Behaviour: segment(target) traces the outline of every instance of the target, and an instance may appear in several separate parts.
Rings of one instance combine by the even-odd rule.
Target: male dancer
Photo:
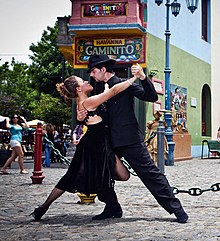
[[[139,73],[139,78],[142,86],[134,83],[126,90],[107,101],[107,110],[109,118],[109,124],[112,146],[116,154],[120,157],[124,157],[144,184],[152,194],[160,205],[168,212],[175,215],[178,223],[187,223],[188,217],[179,200],[174,195],[166,177],[163,175],[155,165],[148,152],[144,142],[144,136],[139,127],[134,111],[134,97],[144,101],[153,102],[157,101],[158,97],[153,85],[149,79],[147,78],[140,65],[132,65],[131,69],[132,75]],[[96,82],[103,82],[108,83],[109,88],[122,80],[114,74],[112,67],[116,61],[109,58],[108,55],[94,55],[89,58],[88,69],[87,73],[90,73],[90,77],[94,78]],[[101,220],[103,219],[122,216],[122,210],[120,205],[118,202],[116,194],[113,188],[109,190],[104,191],[98,195],[99,200],[106,203],[104,210],[101,214],[94,216],[92,220]],[[85,113],[78,113],[78,120],[82,120],[85,116]]]

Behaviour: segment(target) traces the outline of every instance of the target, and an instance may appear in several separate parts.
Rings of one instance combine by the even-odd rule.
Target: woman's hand
[[[23,128],[29,128],[29,124],[28,126],[26,119],[22,116],[20,116],[20,119],[23,123],[24,121]]]
[[[27,122],[26,121],[26,119],[22,116],[20,116],[21,121]]]
[[[79,143],[79,140],[73,140],[73,144],[76,145]]]

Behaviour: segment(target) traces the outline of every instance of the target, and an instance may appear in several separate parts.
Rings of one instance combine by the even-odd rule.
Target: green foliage
[[[66,105],[66,103],[60,101],[60,99],[52,96],[48,94],[41,93],[40,100],[38,104],[34,110],[34,116],[38,119],[44,120],[45,122],[50,123],[54,125],[62,125],[63,123],[68,124],[72,123],[71,122],[71,108]]]
[[[54,27],[47,27],[47,30],[43,31],[41,39],[37,44],[31,44],[30,49],[33,53],[30,57],[33,63],[29,66],[24,63],[15,62],[13,58],[11,65],[7,62],[0,66],[0,115],[9,116],[15,113],[25,116],[27,120],[36,119],[41,119],[47,122],[55,125],[70,124],[71,122],[71,108],[66,105],[56,90],[56,83],[60,83],[65,78],[70,75],[73,71],[72,67],[66,63],[65,59],[59,50],[56,44],[56,41],[58,30],[57,22]]]
[[[0,106],[1,114],[8,116],[14,113],[21,114],[31,118],[31,109],[28,105],[34,101],[37,93],[34,89],[31,88],[31,81],[28,74],[28,66],[24,63],[16,63],[13,58],[11,65],[7,62],[0,66],[0,90],[1,88],[0,97]]]
[[[57,96],[57,92],[55,90],[56,83],[62,82],[62,79],[67,78],[66,73],[72,71],[72,68],[66,62],[64,57],[59,50],[56,44],[56,40],[58,32],[58,27],[57,22],[53,28],[49,27],[42,33],[41,41],[36,44],[31,44],[30,49],[33,53],[31,57],[32,63],[29,69],[31,75],[33,80],[34,80],[33,84],[34,88],[38,89],[40,93],[41,91],[47,94],[51,94],[53,96]]]

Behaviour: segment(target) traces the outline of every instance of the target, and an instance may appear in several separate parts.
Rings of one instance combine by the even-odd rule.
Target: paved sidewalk
[[[184,240],[193,241],[213,241],[220,240],[220,191],[215,192],[208,191],[199,196],[193,196],[183,193],[177,194],[190,218],[187,224],[180,224],[176,222],[174,215],[170,215],[160,207],[149,192],[143,185],[138,178],[133,176],[126,182],[116,182],[116,191],[124,212],[122,219],[110,219],[102,221],[92,221],[91,218],[103,210],[104,205],[96,199],[95,204],[78,204],[79,199],[76,194],[66,193],[53,204],[40,222],[37,222],[29,215],[37,205],[41,204],[60,178],[66,171],[66,166],[52,164],[52,168],[44,168],[42,173],[46,176],[42,184],[32,184],[31,176],[33,169],[29,169],[30,174],[24,175],[19,175],[19,169],[10,169],[11,175],[0,175],[0,240],[17,241],[19,240],[26,241],[38,240],[36,241],[57,240],[67,241],[70,240],[121,240],[125,241],[130,240],[165,241],[180,241]],[[213,184],[220,182],[220,159],[207,159],[197,160],[192,160],[176,162],[174,166],[165,167],[165,172],[171,185],[181,189],[187,190],[193,187],[198,187],[202,189],[208,189]]]

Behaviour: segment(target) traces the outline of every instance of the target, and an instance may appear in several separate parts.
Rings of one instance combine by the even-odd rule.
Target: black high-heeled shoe
[[[34,212],[31,213],[30,216],[33,216],[35,220],[40,220],[43,215],[45,214],[48,209],[49,208],[44,208],[40,206],[40,207],[35,208]]]

